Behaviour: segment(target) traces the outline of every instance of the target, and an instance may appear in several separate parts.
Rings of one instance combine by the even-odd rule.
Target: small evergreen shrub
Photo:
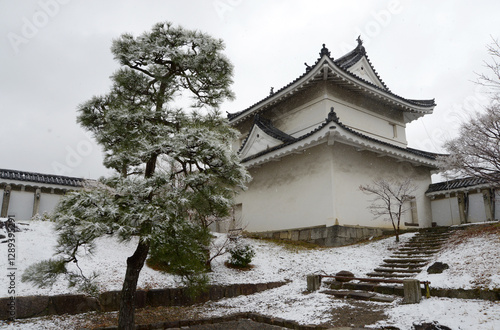
[[[248,267],[252,260],[255,255],[255,252],[251,246],[247,245],[243,246],[237,246],[229,250],[230,255],[229,264],[234,267],[237,268],[244,268]]]

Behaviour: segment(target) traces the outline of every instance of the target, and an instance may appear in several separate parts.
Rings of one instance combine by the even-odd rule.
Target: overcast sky
[[[479,109],[487,102],[487,95],[472,82],[475,78],[474,72],[484,71],[484,62],[489,59],[486,49],[492,38],[500,38],[500,1],[401,1],[229,0],[151,0],[147,1],[47,0],[0,0],[0,119],[2,135],[0,142],[0,168],[91,178],[96,178],[109,172],[102,165],[101,149],[76,123],[76,106],[94,95],[107,93],[110,85],[109,77],[118,67],[109,50],[113,39],[126,32],[137,35],[151,28],[154,23],[165,21],[206,32],[225,41],[227,55],[235,66],[234,85],[236,100],[222,104],[222,111],[234,112],[244,109],[267,96],[271,86],[277,90],[301,75],[305,71],[304,61],[311,65],[317,60],[323,42],[330,49],[332,58],[338,58],[356,46],[356,38],[361,35],[370,60],[387,86],[395,93],[406,98],[419,99],[435,98],[437,106],[432,114],[413,122],[406,127],[409,146],[429,151],[440,152],[443,141],[456,135],[457,126],[467,114]]]

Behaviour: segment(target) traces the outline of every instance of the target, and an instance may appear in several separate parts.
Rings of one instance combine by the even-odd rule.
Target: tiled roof
[[[372,70],[375,74],[380,82],[382,84],[386,91],[390,92],[389,88],[386,85],[382,80],[373,66],[371,62],[366,53],[364,46],[362,45],[362,41],[359,36],[357,40],[359,45],[353,50],[347,54],[338,59],[334,61],[338,66],[346,70],[353,66],[355,64],[364,56],[365,56]]]
[[[450,190],[461,189],[465,188],[485,184],[489,182],[483,178],[473,177],[468,177],[466,178],[456,179],[437,183],[431,184],[426,192],[427,193]]]
[[[432,153],[412,148],[407,147],[405,148],[383,141],[374,138],[361,133],[346,126],[341,122],[332,108],[329,116],[333,116],[334,120],[333,121],[347,131],[360,137],[364,139],[368,140],[384,145],[388,146],[407,152],[411,153],[415,155],[433,160],[440,154]],[[333,111],[333,115],[331,115],[332,113]]]
[[[241,161],[244,162],[261,156],[273,151],[277,150],[294,143],[302,140],[312,135],[323,128],[330,123],[335,123],[341,127],[345,130],[366,140],[378,143],[379,144],[400,150],[401,151],[410,153],[420,157],[423,157],[432,160],[436,160],[436,157],[440,155],[438,154],[424,151],[412,148],[405,148],[386,142],[379,140],[361,133],[350,128],[344,125],[340,120],[332,107],[327,119],[318,127],[312,131],[299,137],[269,149],[265,150],[254,155],[247,157]]]
[[[327,125],[332,121],[329,116],[329,118],[323,122],[320,126],[308,133],[303,135],[298,138],[295,138],[284,143],[268,149],[248,157],[242,159],[242,163],[259,157],[273,151],[280,149],[284,147],[292,144],[299,141],[303,140],[312,135],[323,128]]]
[[[274,138],[279,140],[283,142],[288,142],[293,141],[296,139],[295,138],[288,134],[280,130],[273,126],[270,120],[263,118],[259,115],[255,115],[255,125],[256,125],[260,128],[267,134]]]
[[[27,172],[15,170],[0,169],[0,179],[6,179],[38,183],[52,184],[68,186],[79,187],[83,186],[84,179],[80,178],[71,177],[56,175]]]
[[[374,88],[382,91],[400,100],[416,106],[431,107],[436,106],[435,99],[423,100],[407,99],[391,92],[383,82],[369,60],[365,50],[362,44],[358,43],[358,45],[354,50],[338,59],[337,61],[330,57],[330,53],[324,44],[320,54],[320,56],[313,66],[307,66],[306,72],[288,84],[277,91],[272,93],[265,98],[257,102],[244,110],[234,113],[227,113],[228,120],[231,120],[249,111],[249,110],[273,97],[277,93],[281,92],[301,79],[305,76],[319,64],[323,56],[327,56],[338,68],[348,75],[355,78],[357,80],[369,85]],[[358,61],[363,56],[365,55],[380,82],[384,85],[384,89],[348,71],[348,69]]]

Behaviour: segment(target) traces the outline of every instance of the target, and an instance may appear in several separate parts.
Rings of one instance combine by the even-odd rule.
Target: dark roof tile
[[[475,177],[466,177],[468,178],[463,178],[450,180],[442,182],[431,184],[426,192],[427,193],[450,190],[461,189],[478,185],[486,184],[489,182],[483,178]]]
[[[83,186],[83,178],[70,177],[57,175],[45,174],[4,169],[0,169],[0,179],[6,179],[22,181],[37,183],[41,183],[61,185],[68,186],[79,187]]]
[[[312,135],[330,123],[334,122],[345,130],[362,138],[371,141],[387,146],[422,157],[432,160],[436,160],[436,157],[441,155],[439,154],[433,153],[407,147],[405,148],[383,141],[374,138],[361,133],[350,128],[344,125],[340,120],[332,107],[327,119],[318,127],[312,131],[306,134],[292,140],[287,141],[277,146],[268,149],[251,156],[245,158],[241,162],[245,162],[259,157],[273,151],[277,150],[294,143],[302,140]]]

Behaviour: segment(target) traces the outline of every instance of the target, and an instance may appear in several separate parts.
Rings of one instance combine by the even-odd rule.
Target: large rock
[[[427,271],[430,274],[441,274],[444,270],[449,269],[449,265],[444,263],[438,262],[436,262],[428,268]]]
[[[337,273],[336,272],[336,276],[348,277],[346,278],[337,278],[336,281],[343,282],[348,282],[352,280],[348,278],[353,278],[355,277],[353,273],[349,271],[348,271],[343,270]]]
[[[447,326],[441,325],[437,322],[435,321],[431,323],[413,324],[413,329],[418,330],[453,330]]]

